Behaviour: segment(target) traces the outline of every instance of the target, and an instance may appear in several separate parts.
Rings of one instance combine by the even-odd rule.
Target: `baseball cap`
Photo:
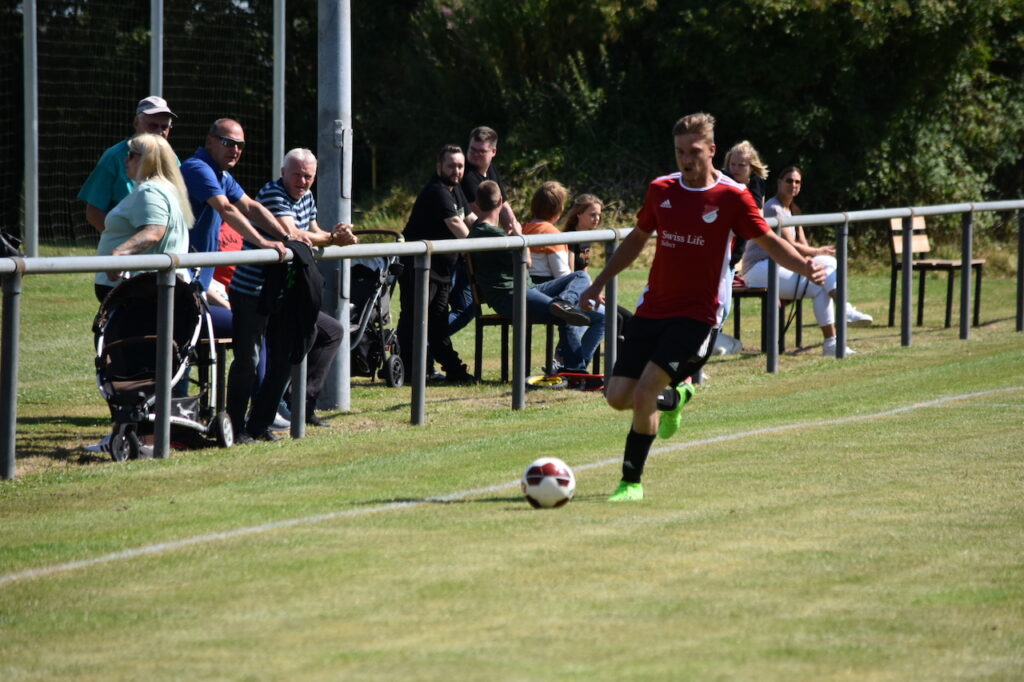
[[[164,113],[169,114],[173,117],[177,117],[170,109],[167,104],[166,100],[161,97],[153,95],[141,100],[138,104],[136,114],[153,114]]]

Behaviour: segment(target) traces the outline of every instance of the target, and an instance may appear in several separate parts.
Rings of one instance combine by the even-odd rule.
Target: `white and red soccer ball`
[[[544,457],[536,460],[527,467],[522,476],[521,483],[522,491],[527,501],[535,508],[555,508],[563,506],[571,500],[574,494],[576,483],[573,471],[560,459],[553,457]]]

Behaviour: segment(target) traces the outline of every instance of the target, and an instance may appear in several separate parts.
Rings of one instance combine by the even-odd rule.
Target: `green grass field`
[[[510,386],[497,383],[496,331],[489,333],[486,383],[470,388],[429,387],[426,426],[409,426],[409,391],[357,381],[351,413],[325,413],[335,424],[296,441],[177,453],[167,460],[116,464],[80,450],[106,433],[106,409],[94,386],[89,326],[94,307],[88,275],[29,277],[24,293],[17,480],[0,483],[0,679],[7,680],[736,680],[1020,680],[1024,673],[1024,338],[1013,330],[1013,281],[986,278],[981,326],[964,342],[941,324],[943,286],[934,281],[924,328],[916,328],[912,348],[899,347],[899,330],[880,326],[850,331],[857,355],[843,362],[822,358],[817,329],[805,328],[806,350],[783,355],[778,375],[764,373],[764,356],[751,354],[714,359],[675,439],[655,442],[642,503],[613,505],[604,500],[615,487],[629,415],[612,412],[595,392],[530,391],[525,411],[510,411]],[[533,511],[518,494],[518,476],[532,458],[557,455],[575,468],[579,484],[575,501],[559,511]],[[856,276],[850,295],[860,308],[884,322],[888,277]],[[758,338],[756,305],[747,303],[743,339],[750,346]],[[642,283],[639,273],[626,273],[624,300],[630,300]],[[456,336],[456,346],[472,360],[472,328]]]

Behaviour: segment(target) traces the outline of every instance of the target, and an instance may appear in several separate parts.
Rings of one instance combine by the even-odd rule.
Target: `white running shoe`
[[[717,336],[715,348],[713,350],[713,355],[730,355],[738,353],[742,350],[742,343],[737,339],[721,331]]]
[[[284,431],[290,429],[290,420],[285,418],[279,411],[269,428],[272,431]]]
[[[829,357],[835,357],[837,350],[837,343],[835,337],[831,337],[824,340],[822,355]],[[845,355],[848,356],[857,353],[852,349],[846,346],[845,351]]]
[[[848,327],[870,327],[873,323],[873,317],[856,309],[852,304],[847,303],[846,308],[846,319]]]

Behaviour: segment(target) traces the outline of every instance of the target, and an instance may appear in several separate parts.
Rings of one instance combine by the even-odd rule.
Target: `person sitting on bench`
[[[532,324],[554,323],[559,326],[560,344],[563,352],[561,363],[565,371],[586,372],[594,353],[604,336],[605,318],[603,308],[585,313],[579,307],[579,295],[590,286],[590,277],[584,271],[578,271],[535,286],[529,283],[526,295],[527,321]],[[480,252],[472,254],[476,281],[480,294],[484,301],[500,314],[507,317],[513,317],[515,271],[518,255],[511,250]],[[484,181],[478,189],[477,202],[481,214],[470,230],[468,238],[504,237],[519,234],[514,228],[509,232],[497,225],[502,202],[500,190],[496,182]]]

